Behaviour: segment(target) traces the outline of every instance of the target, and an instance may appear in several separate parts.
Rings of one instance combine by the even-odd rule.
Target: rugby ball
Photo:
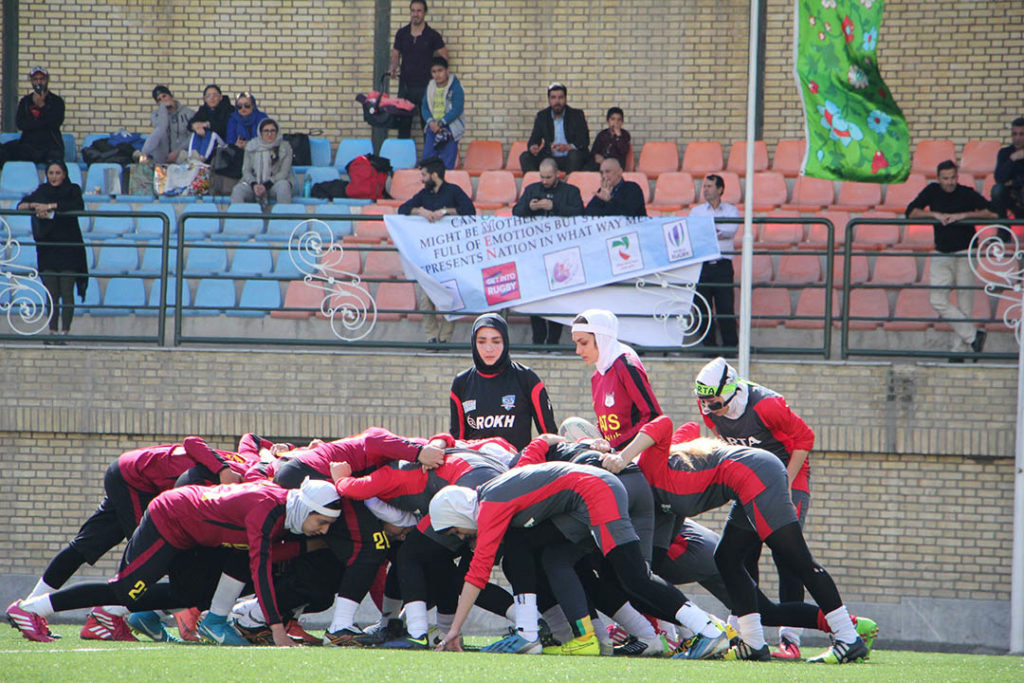
[[[591,439],[602,438],[602,434],[594,424],[578,416],[574,416],[565,419],[561,424],[559,428],[559,435],[563,436],[571,441],[575,442],[585,439]]]

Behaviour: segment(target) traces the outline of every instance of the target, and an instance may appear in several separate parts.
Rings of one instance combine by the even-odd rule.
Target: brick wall
[[[373,1],[237,0],[202,5],[173,1],[68,3],[44,0],[21,4],[21,70],[40,62],[51,68],[53,88],[69,103],[66,129],[81,141],[86,133],[146,128],[153,105],[148,94],[156,82],[167,84],[183,102],[196,109],[205,83],[218,82],[226,92],[253,91],[265,111],[278,118],[285,130],[321,130],[332,139],[369,135],[353,96],[372,85]],[[570,104],[585,109],[593,136],[601,128],[606,107],[621,104],[638,150],[643,141],[713,139],[727,143],[745,136],[748,1],[678,3],[665,0],[569,0],[557,3],[486,0],[441,0],[431,5],[428,21],[446,36],[454,67],[467,92],[467,139],[525,139],[535,111],[546,105],[545,86],[554,79],[568,83]],[[1008,121],[1022,113],[1019,86],[1024,67],[1024,19],[1024,4],[1005,0],[961,0],[940,5],[922,0],[889,3],[879,46],[881,70],[908,118],[913,138],[952,138],[960,148],[967,139],[1007,138]],[[792,1],[768,0],[765,84],[765,140],[803,136],[803,119],[792,76]],[[407,2],[394,0],[392,30],[408,21]]]
[[[0,535],[0,575],[37,575],[102,498],[102,471],[121,451],[146,444],[174,442],[189,434],[203,434],[214,446],[230,448],[239,433],[252,430],[270,438],[340,437],[377,424],[408,435],[427,435],[447,428],[447,392],[451,377],[467,365],[469,356],[231,350],[42,348],[7,345],[0,408],[0,438],[5,479],[0,495],[4,534]],[[1009,598],[1013,471],[1013,406],[951,406],[949,387],[957,387],[956,396],[1011,395],[1015,371],[1007,367],[764,362],[753,364],[753,377],[782,392],[818,433],[812,460],[812,504],[807,534],[816,557],[834,574],[847,600],[879,604],[917,598],[1005,601]],[[523,358],[547,383],[559,419],[572,414],[589,415],[589,373],[576,358],[543,356]],[[699,362],[651,359],[645,361],[663,409],[678,421],[696,418],[689,387]],[[84,574],[107,576],[115,569],[117,550]],[[725,509],[701,516],[700,522],[719,531]],[[766,558],[761,570],[769,594],[774,594],[774,572]]]

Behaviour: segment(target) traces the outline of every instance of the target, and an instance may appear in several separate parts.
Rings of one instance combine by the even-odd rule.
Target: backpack
[[[116,163],[122,165],[132,164],[132,156],[136,150],[129,142],[121,142],[116,145],[112,144],[109,139],[103,138],[97,140],[91,145],[82,150],[82,158],[89,165],[97,163]]]
[[[386,188],[388,176],[391,171],[390,161],[376,155],[360,155],[355,158],[345,167],[350,179],[345,191],[348,198],[377,199],[389,197]]]
[[[308,133],[285,133],[283,136],[292,148],[293,156],[292,162],[293,166],[312,166],[311,149]]]

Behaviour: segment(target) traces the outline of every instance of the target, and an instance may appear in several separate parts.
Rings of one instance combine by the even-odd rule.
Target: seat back
[[[788,178],[797,177],[801,169],[806,149],[806,140],[798,140],[788,139],[778,141],[772,163],[771,169],[781,173]]]
[[[998,153],[1002,145],[999,140],[970,140],[964,146],[960,168],[961,172],[982,176],[994,172]]]
[[[920,173],[929,178],[937,177],[937,165],[942,162],[948,160],[956,161],[954,144],[952,140],[933,140],[928,139],[918,142],[913,155],[911,173]]]
[[[11,194],[25,195],[35,190],[40,184],[40,176],[34,163],[29,161],[9,161],[3,165],[2,173],[0,171],[0,191]]]
[[[736,173],[741,176],[745,176],[746,172],[746,155],[747,145],[746,141],[737,141],[732,144],[728,157],[728,161],[726,170]],[[766,143],[762,140],[757,140],[754,144],[754,173],[768,170],[768,153]]]
[[[478,181],[476,196],[476,201],[481,203],[506,205],[515,203],[517,196],[517,190],[514,175],[509,171],[503,170],[483,171]],[[524,185],[526,180],[524,177]]]
[[[649,141],[642,146],[637,170],[650,177],[657,178],[661,173],[674,172],[678,170],[680,165],[678,145],[673,141]]]
[[[695,141],[687,144],[683,157],[682,170],[690,173],[696,177],[702,177],[710,173],[714,173],[724,170],[723,155],[721,143],[716,141]]]
[[[696,202],[696,192],[693,177],[689,172],[678,172],[661,173],[656,180],[652,206],[665,205],[676,205],[687,206]]]
[[[383,142],[380,152],[380,156],[386,158],[390,161],[392,168],[396,170],[403,169],[410,169],[415,167],[417,163],[415,142],[411,139],[389,138]]]
[[[473,176],[477,176],[486,171],[502,169],[504,159],[501,141],[491,140],[475,140],[469,142],[463,162],[463,169]]]
[[[358,156],[373,153],[373,141],[369,138],[343,138],[339,143],[335,156],[334,165],[340,172],[344,172],[345,168],[350,161]]]

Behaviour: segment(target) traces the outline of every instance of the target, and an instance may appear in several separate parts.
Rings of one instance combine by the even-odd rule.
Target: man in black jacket
[[[1016,218],[1022,218],[1024,213],[1024,117],[1018,117],[1011,122],[1011,144],[999,150],[994,174],[995,182],[991,190],[992,208],[1001,217],[1007,217],[1007,209],[1012,209]]]
[[[49,91],[48,87],[49,77],[48,72],[43,66],[34,66],[29,73],[33,91],[20,99],[16,115],[16,124],[22,133],[19,139],[7,143],[0,148],[0,164],[15,160],[42,163],[64,159],[64,146],[60,128],[63,123],[65,114],[65,103],[61,97]]]
[[[643,190],[638,184],[623,179],[623,170],[619,161],[613,157],[608,157],[601,163],[600,170],[602,179],[600,188],[586,206],[586,215],[593,216],[627,216],[636,217],[647,216]]]
[[[588,127],[583,111],[570,107],[566,104],[567,96],[566,86],[560,83],[552,83],[548,88],[549,107],[538,111],[528,143],[528,150],[520,156],[520,168],[525,172],[538,170],[540,161],[545,158],[554,157],[559,169],[568,173],[582,169],[588,158],[590,140]]]

